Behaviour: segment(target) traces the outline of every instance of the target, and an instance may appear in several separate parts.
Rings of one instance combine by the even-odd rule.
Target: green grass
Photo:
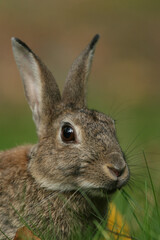
[[[153,180],[150,169],[149,170],[148,162],[146,158],[145,153],[143,153],[144,161],[147,174],[145,176],[144,182],[139,184],[137,184],[137,188],[132,188],[129,192],[125,189],[119,192],[119,196],[117,196],[114,200],[116,205],[120,210],[125,217],[128,224],[130,226],[131,236],[133,236],[133,239],[145,240],[148,239],[160,239],[160,217],[159,213],[160,207],[158,204],[158,192],[156,193],[155,187],[153,183]],[[140,195],[137,194],[137,189],[140,193]]]

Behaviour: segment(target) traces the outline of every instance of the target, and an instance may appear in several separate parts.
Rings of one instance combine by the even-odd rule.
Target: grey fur
[[[100,221],[92,209],[92,205],[88,201],[88,197],[98,211],[103,219],[107,214],[107,207],[108,203],[106,193],[109,197],[112,192],[126,184],[129,178],[129,170],[116,137],[116,132],[114,122],[110,117],[96,111],[87,109],[85,102],[85,84],[95,45],[98,38],[96,36],[73,64],[67,78],[63,94],[61,99],[59,90],[55,81],[49,70],[45,66],[26,44],[17,39],[12,39],[13,50],[16,62],[21,74],[27,99],[31,108],[36,125],[39,137],[39,142],[33,146],[25,146],[19,147],[0,153],[0,229],[12,239],[18,227],[23,225],[19,218],[30,222],[32,229],[43,234],[46,232],[51,232],[51,240],[55,234],[58,239],[69,239],[72,233],[79,231],[85,234],[86,227],[90,227],[95,232],[94,220]],[[62,131],[62,126],[67,123],[71,125],[74,130],[76,140],[73,142],[64,142],[61,137]],[[5,239],[1,232],[0,239]]]
[[[99,35],[95,35],[93,39],[77,58],[75,60],[72,65],[67,77],[62,96],[63,100],[66,104],[71,105],[78,108],[82,108],[86,106],[86,83],[89,73],[95,49],[95,46],[99,38]]]

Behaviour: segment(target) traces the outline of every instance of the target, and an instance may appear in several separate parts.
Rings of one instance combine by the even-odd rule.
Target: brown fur
[[[0,178],[1,186],[0,191],[1,195],[0,208],[0,219],[2,219],[0,226],[3,231],[7,234],[7,236],[12,238],[18,227],[23,225],[20,221],[19,215],[17,213],[18,211],[21,217],[26,217],[25,221],[31,221],[31,225],[36,222],[37,224],[37,232],[42,231],[50,231],[54,229],[49,227],[46,230],[46,225],[51,221],[50,216],[50,209],[51,211],[52,221],[53,221],[51,226],[53,227],[53,222],[56,227],[59,226],[62,230],[61,229],[62,240],[66,237],[75,223],[75,228],[79,227],[87,226],[89,221],[93,217],[91,213],[88,215],[90,209],[89,205],[85,199],[81,194],[72,192],[68,193],[60,193],[57,191],[53,192],[39,187],[28,171],[27,169],[29,158],[28,160],[28,156],[30,151],[30,146],[25,146],[19,147],[0,153],[0,166],[1,174]],[[73,208],[79,216],[87,217],[85,218],[81,220],[81,226],[74,220],[74,216],[70,210],[63,209],[65,204],[68,199],[70,199],[69,206],[66,206],[66,208]],[[101,202],[100,210],[103,214],[106,210],[107,205],[106,199]],[[47,223],[43,227],[43,220],[45,216]],[[95,204],[99,199],[94,198]],[[3,237],[0,233],[1,239],[3,239]]]
[[[39,138],[39,142],[33,146],[26,146],[18,147],[8,151],[0,153],[0,229],[12,239],[18,227],[22,226],[26,222],[37,234],[45,236],[45,233],[50,233],[50,240],[55,235],[60,239],[69,239],[71,235],[79,231],[85,235],[85,231],[87,227],[91,228],[94,234],[95,229],[94,220],[99,222],[107,215],[107,195],[126,184],[129,177],[129,170],[118,142],[116,136],[114,121],[109,117],[96,111],[87,109],[85,102],[85,85],[97,37],[96,37],[75,61],[68,75],[63,95],[61,100],[60,94],[54,78],[49,71],[41,61],[24,43],[17,39],[12,40],[15,59],[22,77],[26,96],[32,111]],[[65,142],[62,137],[63,134],[62,129],[67,124],[72,127],[76,139],[72,142]],[[5,239],[1,233],[0,234],[0,239]],[[97,209],[99,215],[93,210]]]

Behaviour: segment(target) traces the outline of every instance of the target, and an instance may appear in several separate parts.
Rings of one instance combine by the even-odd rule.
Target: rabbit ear
[[[27,99],[33,114],[33,117],[39,134],[40,130],[41,132],[40,125],[42,122],[43,124],[47,117],[50,118],[55,114],[57,104],[61,99],[59,90],[54,78],[51,73],[36,55],[32,51],[27,45],[20,40],[16,38],[12,38],[12,44],[14,57],[22,78],[26,97]]]
[[[77,108],[81,108],[85,106],[86,104],[86,98],[85,94],[86,90],[86,82],[90,69],[91,64],[95,49],[95,46],[99,38],[99,36],[97,33],[90,43],[73,63],[67,77],[62,97],[63,102],[67,105],[69,105],[73,106]]]

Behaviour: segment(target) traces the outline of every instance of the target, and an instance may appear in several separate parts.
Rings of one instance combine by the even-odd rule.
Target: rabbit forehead
[[[102,123],[107,126],[115,128],[114,127],[114,120],[110,117],[106,115],[103,113],[99,112],[95,110],[90,110],[86,108],[84,109],[68,109],[62,112],[53,124],[61,122],[69,122],[74,125],[75,124],[81,125],[84,127],[85,125],[89,126],[89,124],[93,124],[91,123],[98,125],[98,124],[101,125],[101,123]]]

